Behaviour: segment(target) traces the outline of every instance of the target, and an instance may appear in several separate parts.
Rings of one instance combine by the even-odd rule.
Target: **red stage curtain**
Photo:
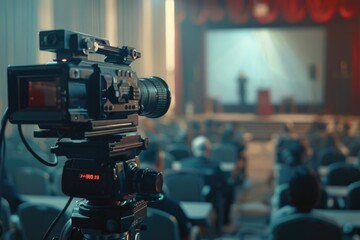
[[[266,15],[262,16],[254,16],[256,20],[260,23],[264,24],[271,23],[276,20],[279,14],[280,7],[282,2],[280,1],[282,0],[256,0],[256,4],[266,4],[268,7],[268,12]],[[254,3],[254,8],[256,8],[255,4]]]
[[[283,0],[281,4],[282,9],[282,13],[283,17],[287,22],[291,23],[295,23],[303,21],[306,16],[306,0]]]
[[[231,20],[235,23],[240,23],[240,24],[248,22],[251,16],[252,12],[252,1],[236,0],[227,0],[226,4],[228,13]]]
[[[203,24],[209,19],[216,21],[219,21],[223,19],[225,15],[225,12],[223,8],[219,5],[218,0],[189,0],[189,6],[191,14],[191,19],[196,23],[200,25]]]
[[[224,18],[225,14],[225,13],[224,9],[220,6],[218,1],[223,1],[221,0],[207,0],[206,3],[206,7],[209,9],[210,15],[211,20],[216,21],[222,20]]]
[[[340,15],[345,18],[348,19],[355,17],[358,13],[359,9],[359,0],[340,0],[339,3],[339,8],[338,10]]]
[[[323,23],[330,21],[335,15],[338,12],[342,17],[347,19],[355,17],[359,11],[359,0],[225,0],[178,0],[182,3],[177,5],[181,8],[179,16],[180,20],[187,12],[192,21],[197,24],[204,24],[207,20],[217,21],[221,21],[227,13],[229,17],[234,23],[242,24],[247,23],[252,17],[256,19],[256,21],[262,24],[266,24],[271,23],[278,19],[279,15],[282,15],[285,21],[291,23],[297,23],[303,21],[308,13],[314,22]],[[260,13],[256,11],[260,8]]]
[[[359,71],[359,25],[354,23],[352,33],[352,92],[352,114],[356,115],[360,113],[359,108],[359,95],[360,90],[359,88],[360,86]]]
[[[311,17],[314,22],[323,23],[328,21],[332,19],[337,10],[338,0],[307,0],[307,6]]]

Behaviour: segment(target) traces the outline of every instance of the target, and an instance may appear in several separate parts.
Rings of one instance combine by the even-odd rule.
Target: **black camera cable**
[[[27,141],[23,133],[22,129],[21,124],[18,124],[18,129],[20,137],[23,143],[27,149],[32,155],[34,157],[41,163],[47,166],[52,167],[57,166],[58,162],[57,157],[55,154],[54,161],[55,162],[49,162],[40,157],[31,147]]]
[[[62,210],[57,216],[51,224],[47,230],[43,237],[43,240],[48,240],[48,238],[53,229],[61,218],[65,213],[73,199],[72,195],[68,200],[66,204]]]
[[[2,183],[3,179],[4,164],[5,156],[5,132],[7,121],[9,117],[9,112],[7,107],[6,109],[1,120],[0,140],[0,182]],[[0,188],[0,216],[2,216],[2,194],[1,187]],[[3,226],[0,226],[1,227],[0,238],[3,233]],[[3,185],[1,183],[0,186],[2,186]]]
[[[27,141],[23,133],[22,129],[21,124],[18,124],[18,129],[20,137],[23,143],[27,149],[38,161],[47,166],[52,167],[56,166],[58,163],[58,161],[56,156],[55,154],[54,161],[55,162],[49,162],[40,157],[31,147],[29,143]],[[53,229],[64,214],[68,208],[73,199],[73,197],[69,197],[69,198],[66,204],[62,210],[57,216],[51,224],[47,230],[43,237],[44,240],[47,240]]]
[[[29,143],[27,141],[23,133],[22,129],[21,124],[18,124],[18,129],[20,137],[23,143],[27,149],[38,161],[47,166],[52,167],[56,166],[58,163],[57,157],[55,154],[54,161],[55,162],[49,162],[40,157],[31,147]],[[64,214],[68,208],[73,199],[73,197],[69,197],[69,198],[66,204],[62,210],[57,216],[51,224],[47,230],[43,237],[44,240],[47,240],[53,229]]]

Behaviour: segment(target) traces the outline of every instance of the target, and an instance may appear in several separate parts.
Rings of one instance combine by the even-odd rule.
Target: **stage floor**
[[[223,122],[270,122],[283,123],[296,122],[311,123],[317,121],[330,123],[335,122],[341,122],[358,123],[360,120],[360,116],[338,115],[327,115],[305,114],[280,114],[262,115],[247,113],[205,113],[203,114],[197,114],[185,116],[184,118],[189,121],[201,121],[211,120]]]
[[[350,124],[351,128],[355,131],[359,128],[360,116],[330,115],[302,114],[274,114],[263,116],[265,115],[234,113],[208,113],[204,114],[197,114],[181,118],[187,122],[199,123],[202,124],[210,120],[216,123],[224,123],[222,124],[230,123],[234,124],[237,128],[247,133],[251,134],[253,140],[259,140],[264,141],[271,140],[276,135],[281,132],[284,124],[292,123],[294,132],[300,136],[305,136],[311,128],[312,123],[317,122],[323,122],[327,124],[330,131],[339,123],[341,124],[346,123]]]

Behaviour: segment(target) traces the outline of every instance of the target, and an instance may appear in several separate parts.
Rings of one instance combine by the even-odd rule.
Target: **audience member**
[[[182,239],[189,239],[191,224],[178,202],[174,201],[165,195],[162,199],[158,201],[149,202],[148,206],[158,209],[173,215],[176,219],[179,225],[180,234]],[[164,170],[164,164],[163,153],[160,148],[158,144],[154,142],[151,142],[146,150],[142,151],[138,156],[141,164],[141,168],[149,168],[161,172]]]
[[[289,186],[288,197],[290,205],[281,208],[272,214],[271,221],[277,220],[279,218],[283,216],[295,213],[310,213],[311,211],[316,205],[320,199],[321,189],[319,180],[317,175],[314,170],[306,166],[301,165],[297,167],[292,176],[289,182]]]
[[[311,126],[307,134],[307,137],[306,137],[308,144],[307,144],[311,151],[311,155],[314,157],[318,156],[317,155],[317,150],[325,146],[325,137],[327,134],[327,124],[323,122],[319,121],[315,121]]]
[[[208,201],[212,202],[216,209],[217,204],[216,197],[219,190],[224,202],[223,206],[224,210],[223,220],[226,225],[230,223],[230,207],[233,202],[234,198],[234,192],[233,185],[228,182],[224,172],[220,169],[219,164],[215,162],[210,159],[211,151],[211,143],[207,137],[203,136],[199,136],[192,140],[192,148],[193,156],[182,160],[181,163],[182,168],[187,169],[193,169],[204,175],[205,183],[212,187],[209,195],[207,199]]]
[[[348,148],[349,148],[350,144],[354,141],[354,137],[352,131],[350,123],[346,122],[347,123],[342,124],[340,129],[338,129],[337,134],[341,143]]]
[[[286,147],[284,147],[280,150],[278,154],[282,164],[278,165],[277,170],[277,185],[283,184],[284,183],[288,183],[293,173],[296,169],[297,166],[305,164],[306,158],[306,153],[304,145],[300,140],[296,140],[294,139],[292,140],[287,142]]]
[[[280,132],[276,138],[275,147],[275,151],[276,163],[284,163],[282,157],[282,152],[283,150],[288,148],[290,146],[288,145],[293,145],[293,142],[298,139],[294,136],[293,131],[293,125],[291,124],[283,124]]]
[[[230,124],[227,124],[224,129],[223,133],[221,137],[221,143],[234,145],[233,146],[235,147],[237,156],[237,160],[232,174],[236,184],[237,184],[241,185],[244,181],[246,177],[246,157],[245,152],[246,146],[244,141],[241,135],[240,134],[236,135],[236,133],[240,133],[234,128],[234,126]]]
[[[334,134],[329,133],[324,136],[324,145],[320,148],[317,149],[316,154],[312,160],[313,160],[312,165],[317,169],[318,166],[323,165],[329,165],[330,163],[338,161],[339,156],[341,157],[340,161],[345,160],[345,155],[341,147],[339,140]]]

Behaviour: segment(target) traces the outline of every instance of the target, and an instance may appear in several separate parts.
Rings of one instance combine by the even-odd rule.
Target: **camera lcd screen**
[[[55,80],[47,81],[32,80],[28,80],[27,83],[27,104],[26,104],[28,108],[55,108],[57,105],[57,99],[56,82]]]

